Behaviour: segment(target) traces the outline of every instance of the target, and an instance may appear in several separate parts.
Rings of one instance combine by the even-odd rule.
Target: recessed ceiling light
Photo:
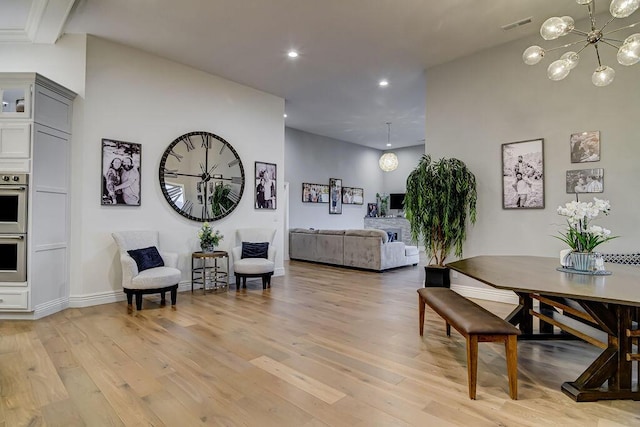
[[[385,87],[389,85],[389,84],[388,80],[384,79],[379,81],[379,86],[381,87]]]
[[[284,116],[282,117],[287,118],[288,117],[286,113],[282,115]]]
[[[287,54],[289,58],[296,58],[300,55],[299,54],[298,52],[294,50],[290,50]]]
[[[386,145],[387,147],[391,147],[393,145],[391,143],[387,143]]]

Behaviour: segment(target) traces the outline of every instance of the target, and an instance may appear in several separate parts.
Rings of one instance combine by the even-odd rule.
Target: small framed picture
[[[367,217],[377,217],[378,215],[378,208],[377,203],[368,203],[367,206]]]
[[[277,199],[276,195],[277,183],[277,168],[275,164],[260,162],[255,161],[255,209],[268,209],[275,210],[277,207]]]
[[[302,202],[307,203],[329,203],[329,186],[325,184],[302,183]]]
[[[566,193],[599,193],[603,192],[604,180],[604,169],[600,168],[591,168],[593,169],[570,170],[566,170]]]
[[[101,205],[106,206],[140,206],[141,202],[141,144],[120,141],[109,139],[102,139],[102,190]]]
[[[600,161],[600,131],[587,131],[583,132],[571,134],[570,140],[571,160],[572,163],[592,162]]]
[[[342,180],[335,178],[330,178],[329,183],[329,214],[342,214]]]
[[[343,187],[342,192],[342,200],[343,204],[353,204],[362,205],[364,197],[363,196],[363,188]]]
[[[543,145],[544,139],[538,139],[502,144],[502,175],[503,197],[503,209],[544,209],[544,178]]]

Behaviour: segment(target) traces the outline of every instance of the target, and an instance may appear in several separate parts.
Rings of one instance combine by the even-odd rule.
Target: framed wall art
[[[570,170],[566,170],[566,193],[599,193],[603,192],[604,178],[604,169],[600,168],[591,168],[593,169]]]
[[[101,170],[102,188],[101,205],[106,206],[140,206],[141,202],[141,176],[140,172],[141,164],[141,144],[120,141],[109,139],[102,139],[102,172]]]
[[[544,139],[538,139],[502,144],[502,175],[503,209],[544,209],[544,178],[543,145]]]
[[[570,141],[571,159],[571,163],[594,162],[600,160],[600,131],[587,131],[578,133],[571,134]]]
[[[364,190],[362,188],[346,187],[342,187],[342,204],[349,204],[364,205],[364,199],[363,194]]]
[[[367,210],[367,217],[378,217],[378,207],[377,203],[368,203]]]
[[[309,203],[329,203],[329,186],[325,184],[302,183],[302,202]]]
[[[329,214],[342,214],[342,180],[335,178],[330,178],[329,183]]]
[[[277,199],[276,195],[277,183],[277,168],[275,164],[261,162],[255,161],[255,196],[254,201],[255,205],[255,209],[271,209],[273,210],[277,208]]]

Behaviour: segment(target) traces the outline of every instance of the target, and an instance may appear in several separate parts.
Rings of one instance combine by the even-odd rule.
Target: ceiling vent
[[[530,17],[508,24],[507,24],[501,27],[504,31],[507,31],[524,25],[528,24],[532,22],[532,17]]]

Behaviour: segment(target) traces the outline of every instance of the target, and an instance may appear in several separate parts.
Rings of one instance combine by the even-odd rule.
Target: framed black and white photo
[[[277,169],[275,164],[260,162],[255,161],[255,209],[276,209],[277,205],[276,191],[277,187]]]
[[[544,209],[544,178],[543,145],[544,139],[538,139],[502,144],[502,178],[503,200],[503,209]]]
[[[329,214],[342,214],[342,180],[335,178],[330,178],[329,183]]]
[[[363,190],[362,188],[346,187],[342,187],[342,200],[343,204],[353,204],[360,205],[364,204]]]
[[[591,168],[593,169],[570,170],[566,170],[566,193],[599,193],[603,192],[604,180],[604,169],[600,168]]]
[[[102,190],[101,205],[108,206],[140,206],[141,202],[141,144],[120,141],[109,139],[102,139]]]
[[[600,131],[586,131],[583,132],[571,134],[570,140],[571,160],[572,163],[592,162],[600,161]]]

